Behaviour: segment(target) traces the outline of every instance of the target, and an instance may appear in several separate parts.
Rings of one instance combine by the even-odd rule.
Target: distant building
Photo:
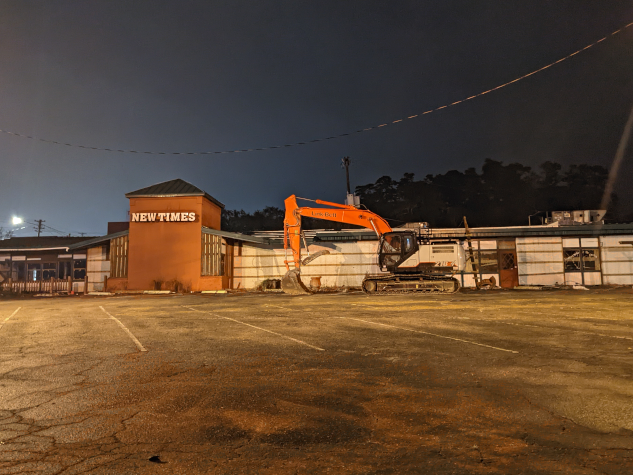
[[[161,290],[197,291],[228,289],[254,289],[268,279],[279,279],[285,272],[282,231],[245,234],[227,232],[220,229],[223,204],[202,190],[180,179],[154,185],[126,194],[130,205],[130,221],[126,223],[111,223],[109,235],[89,238],[66,238],[42,237],[14,238],[0,241],[0,287],[4,290],[35,292],[62,291],[83,292],[87,282],[87,291],[128,291]],[[633,285],[633,224],[603,225],[593,218],[568,226],[558,225],[476,228],[470,229],[476,273],[470,264],[457,277],[465,287],[474,286],[475,272],[480,279],[494,276],[501,287],[512,288],[518,285],[543,285],[566,284],[597,285],[616,284]],[[311,277],[320,277],[323,287],[359,287],[365,275],[379,272],[376,260],[377,236],[369,230],[320,231],[305,231],[307,243],[312,253],[326,248],[330,253],[303,267],[302,276],[307,283]],[[467,247],[465,229],[424,229],[419,230],[429,242],[453,240]]]

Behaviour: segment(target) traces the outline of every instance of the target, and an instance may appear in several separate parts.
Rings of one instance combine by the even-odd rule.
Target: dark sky
[[[0,129],[87,146],[156,151],[199,151],[243,149],[311,140],[389,122],[468,97],[539,68],[597,40],[633,20],[632,1],[447,1],[239,1],[5,0],[0,3]],[[536,166],[546,160],[610,165],[633,101],[633,27],[548,70],[483,97],[412,120],[344,138],[297,147],[239,154],[183,156],[121,154],[58,146],[0,133],[0,226],[7,226],[13,213],[67,232],[105,233],[107,221],[127,220],[126,192],[178,177],[191,182],[226,204],[227,208],[251,211],[270,205],[281,207],[289,194],[343,202],[346,182],[340,163],[342,156],[352,157],[352,186],[371,183],[384,174],[399,178],[405,171],[423,175],[481,166],[485,158]],[[625,202],[633,197],[628,185],[633,177],[633,153],[629,150],[617,191]]]

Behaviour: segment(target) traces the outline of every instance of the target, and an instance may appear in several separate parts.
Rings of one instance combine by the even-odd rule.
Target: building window
[[[86,259],[73,259],[73,280],[83,280],[86,275]]]
[[[203,233],[202,236],[201,271],[201,275],[206,276],[219,276],[223,275],[224,257],[222,238],[219,236]]]
[[[53,263],[48,262],[50,263],[43,263],[43,266],[42,277],[44,281],[47,281],[55,279],[57,274],[57,264],[53,262]]]
[[[41,263],[28,263],[27,266],[27,271],[28,281],[40,281],[42,278],[42,267]]]
[[[13,261],[12,264],[12,280],[15,281],[24,281],[26,276],[25,273],[26,263],[22,261],[23,262],[17,261]]]
[[[0,282],[2,282],[6,281],[10,278],[11,274],[11,264],[9,256],[0,256]]]
[[[498,255],[497,250],[479,250],[479,269],[482,274],[498,273]]]
[[[71,276],[71,261],[59,261],[58,264],[58,269],[59,273],[58,274],[60,279],[66,279]]]
[[[473,250],[474,263],[477,269],[477,273],[484,274],[494,274],[499,272],[498,258],[498,254],[497,250]],[[470,253],[468,249],[465,250],[466,266],[464,272],[467,273],[474,273],[470,259]]]
[[[128,234],[120,237],[112,239],[110,242],[110,277],[115,278],[122,278],[127,277],[128,259],[128,242],[129,244]]]
[[[563,255],[565,272],[578,272],[585,271],[583,272],[600,271],[600,264],[599,249],[571,248],[567,248],[563,250]]]

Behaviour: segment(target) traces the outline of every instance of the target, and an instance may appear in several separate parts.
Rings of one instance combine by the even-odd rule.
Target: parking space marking
[[[370,324],[378,325],[396,329],[401,330],[428,335],[451,340],[462,342],[475,345],[489,348],[501,351],[517,354],[519,353],[518,351],[502,348],[492,346],[468,340],[461,339],[437,334],[428,332],[390,325],[377,322],[368,321],[360,319],[349,317],[332,317],[335,318],[353,320]]]
[[[135,344],[141,352],[147,352],[148,350],[143,347],[143,346],[137,338],[116,318],[104,309],[104,307],[100,306],[99,307],[100,309],[113,320],[125,331]]]
[[[18,313],[18,312],[21,308],[22,307],[18,307],[14,312],[3,321],[0,324],[0,329],[2,329],[3,325],[11,318]]]
[[[209,314],[217,318],[228,320],[247,326],[270,333],[293,341],[304,345],[316,350],[321,351],[325,351],[325,349],[317,347],[300,340],[269,330],[253,325],[231,318],[219,315],[214,314],[210,312],[201,310],[195,309],[191,307],[182,306],[191,310]]]
[[[496,323],[502,323],[500,324],[519,326],[532,327],[544,329],[549,330],[555,330],[572,332],[604,337],[612,338],[621,339],[633,340],[633,338],[631,337],[613,335],[609,335],[595,332],[591,332],[579,330],[539,325],[527,324],[516,323],[500,321],[496,321]],[[491,322],[495,322],[494,320],[490,320]],[[481,320],[484,321],[489,321],[487,320]]]
[[[291,309],[286,307],[275,305],[269,304],[264,305],[267,307],[274,307],[283,309],[288,310],[293,310]]]

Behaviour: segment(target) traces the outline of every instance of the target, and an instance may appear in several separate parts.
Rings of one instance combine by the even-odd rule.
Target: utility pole
[[[46,221],[44,220],[40,219],[35,221],[37,224],[37,228],[33,228],[37,231],[37,237],[40,237],[40,234],[42,230],[43,225],[41,224]]]
[[[350,195],[351,193],[350,184],[349,173],[350,157],[344,157],[342,160],[342,164],[346,171],[346,172],[347,194]]]

